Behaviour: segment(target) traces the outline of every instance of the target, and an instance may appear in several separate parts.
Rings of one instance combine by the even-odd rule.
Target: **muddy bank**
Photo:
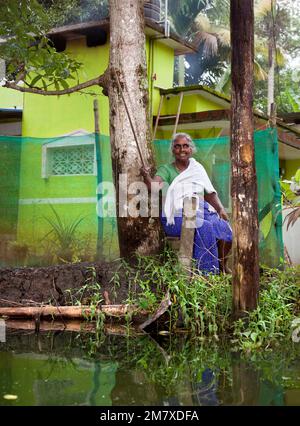
[[[88,290],[79,295],[75,295],[77,289],[81,288],[87,284],[99,283],[101,287],[99,291],[103,294],[106,290],[111,303],[122,303],[128,298],[127,283],[123,278],[125,275],[122,271],[121,263],[115,262],[108,263],[102,262],[100,263],[82,263],[58,265],[47,267],[33,268],[29,267],[17,268],[0,268],[0,306],[4,306],[13,305],[7,301],[18,303],[25,305],[33,302],[66,305],[74,303],[74,296],[78,297],[80,296],[83,303],[88,299],[89,294]],[[117,272],[119,279],[113,280]]]

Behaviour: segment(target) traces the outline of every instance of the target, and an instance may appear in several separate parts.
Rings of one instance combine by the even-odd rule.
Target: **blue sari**
[[[217,274],[221,271],[219,270],[218,247],[217,240],[223,240],[228,242],[232,242],[232,231],[228,222],[220,218],[218,214],[209,210],[209,205],[206,201],[202,202],[203,207],[204,208],[197,210],[197,218],[201,219],[195,230],[193,253],[193,257],[196,261],[196,265],[198,270],[204,273],[212,273]],[[182,211],[174,218],[175,222],[173,225],[167,224],[167,220],[163,213],[161,216],[161,220],[164,231],[167,236],[180,237],[182,222]],[[200,214],[202,210],[204,213]]]

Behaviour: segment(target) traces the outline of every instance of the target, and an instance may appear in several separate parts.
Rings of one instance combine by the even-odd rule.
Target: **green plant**
[[[101,284],[97,280],[97,274],[95,268],[92,266],[86,268],[88,275],[83,286],[76,290],[70,289],[66,290],[68,291],[70,297],[70,301],[72,305],[89,305],[89,313],[84,313],[84,318],[89,321],[94,321],[95,323],[96,332],[101,334],[103,327],[105,318],[105,314],[99,308],[103,302],[103,299],[101,289]]]
[[[54,217],[43,217],[47,221],[51,228],[49,232],[43,237],[43,240],[47,239],[49,236],[56,250],[56,254],[58,258],[67,261],[71,261],[75,251],[76,246],[78,242],[78,238],[76,233],[79,226],[84,219],[84,217],[77,218],[72,221],[68,222],[61,218],[58,213],[52,205],[49,205]]]
[[[247,352],[269,349],[275,347],[280,340],[291,339],[291,325],[294,319],[299,315],[300,307],[299,303],[300,277],[299,267],[287,267],[283,270],[265,267],[262,269],[260,299],[257,309],[249,313],[246,318],[234,321],[232,317],[232,298],[231,275],[202,275],[193,271],[191,278],[187,277],[173,252],[166,250],[160,256],[138,256],[134,265],[121,260],[119,269],[115,272],[112,279],[116,279],[119,286],[121,278],[126,287],[128,296],[126,303],[137,306],[137,309],[146,309],[151,312],[156,311],[162,299],[169,293],[172,304],[164,317],[160,318],[160,329],[168,331],[169,335],[183,329],[194,338],[200,341],[211,340],[220,341],[225,338],[229,339],[233,350]],[[81,294],[80,302],[84,295],[87,300],[86,291],[96,293],[90,295],[88,301],[93,308],[92,314],[94,314],[97,306],[103,301],[100,292],[100,286],[96,281],[96,276],[89,281],[78,292],[77,297]],[[126,317],[127,326],[131,323],[132,313]]]
[[[299,268],[287,268],[283,271],[275,269],[266,268],[261,278],[261,288],[259,305],[254,311],[250,312],[247,318],[238,320],[234,323],[233,338],[232,343],[237,344],[236,349],[241,349],[245,351],[250,351],[258,349],[267,349],[277,344],[280,339],[287,339],[291,340],[291,327],[293,319],[299,314],[299,308],[300,272]]]

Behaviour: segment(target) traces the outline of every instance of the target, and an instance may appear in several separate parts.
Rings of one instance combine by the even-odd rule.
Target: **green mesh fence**
[[[109,137],[92,134],[81,136],[72,136],[44,139],[0,136],[0,266],[44,266],[62,262],[93,261],[101,258],[112,259],[119,256],[114,192],[105,188],[99,192],[99,184],[104,182],[112,184],[111,155]],[[255,133],[256,159],[259,193],[260,231],[260,247],[261,261],[271,266],[278,266],[282,254],[280,199],[280,190],[278,184],[278,157],[277,136],[275,130],[266,130]],[[231,212],[230,181],[229,138],[224,137],[213,139],[203,139],[195,141],[198,151],[195,156],[205,167],[225,207]],[[154,147],[157,165],[169,162],[172,157],[169,151],[170,140],[159,140],[154,142]]]
[[[256,131],[254,135],[256,167],[258,186],[258,203],[260,228],[259,232],[260,240],[259,246],[260,250],[260,262],[269,266],[278,266],[282,260],[283,254],[282,229],[281,202],[281,196],[279,182],[279,167],[277,134],[276,129],[267,129],[260,131]],[[197,160],[204,166],[224,206],[230,214],[231,210],[230,183],[230,141],[228,137],[218,137],[220,138],[202,139],[194,139],[197,150],[193,157]],[[170,141],[166,140],[156,140],[154,144],[155,154],[157,161],[157,166],[168,162],[172,162],[172,155],[170,149]]]
[[[118,256],[117,226],[115,217],[100,217],[97,213],[97,185],[101,180],[112,181],[110,142],[108,137],[91,134],[83,136],[73,136],[45,139],[36,138],[0,137],[0,157],[1,161],[0,176],[1,180],[0,187],[0,265],[17,266],[41,266],[70,261],[92,261],[100,257],[111,258]]]

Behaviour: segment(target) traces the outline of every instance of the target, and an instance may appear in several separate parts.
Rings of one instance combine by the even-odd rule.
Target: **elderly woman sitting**
[[[202,194],[199,199],[199,206],[196,213],[196,225],[193,252],[193,257],[196,261],[198,269],[205,273],[211,272],[215,273],[224,272],[229,272],[226,263],[232,240],[232,233],[227,214],[203,166],[191,156],[196,150],[195,146],[190,136],[185,133],[178,133],[173,137],[171,148],[175,159],[173,163],[164,165],[158,168],[158,169],[153,179],[146,168],[142,168],[141,172],[149,189],[151,189],[151,182],[158,182],[161,189],[169,185],[167,192],[163,211],[161,215],[161,221],[165,232],[167,236],[179,237],[181,233],[182,219],[182,206],[184,196],[190,196],[193,194]]]

